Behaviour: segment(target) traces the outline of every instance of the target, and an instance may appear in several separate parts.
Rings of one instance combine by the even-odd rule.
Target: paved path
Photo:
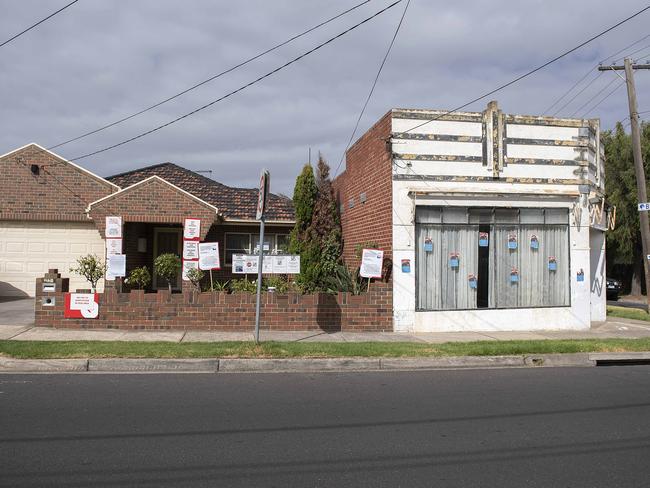
[[[352,333],[348,332],[328,333],[317,331],[283,332],[261,332],[262,341],[315,342],[416,342],[431,343],[512,340],[575,339],[604,338],[639,338],[650,337],[650,322],[613,318],[605,322],[594,325],[590,330],[578,331],[491,332],[460,332],[408,334],[398,333]],[[189,342],[251,341],[254,334],[243,332],[158,331],[86,330],[58,329],[35,327],[28,325],[0,325],[0,339],[30,341],[144,341]]]
[[[620,488],[648,486],[650,475],[650,366],[627,366],[602,368],[524,369],[456,371],[299,374],[41,375],[0,375],[0,487],[247,487],[457,487],[544,488],[551,487]]]

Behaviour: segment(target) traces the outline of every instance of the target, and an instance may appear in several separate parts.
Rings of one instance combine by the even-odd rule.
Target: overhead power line
[[[44,22],[48,20],[56,15],[79,1],[80,0],[75,0],[57,10],[34,24],[1,43],[0,44],[0,49],[7,44],[21,36]]]
[[[373,0],[365,0],[320,23],[302,32],[291,37],[286,40],[251,57],[233,66],[218,73],[152,105],[93,130],[84,133],[78,136],[48,147],[49,150],[55,149],[110,128],[127,121],[152,110],[202,86],[214,80],[254,61],[286,45],[299,38],[304,36],[321,27],[372,1]]]
[[[616,78],[612,78],[609,83],[605,84],[603,87],[572,113],[571,113],[570,117],[573,117],[584,108],[587,106],[603,92],[608,88],[615,82],[618,80]]]
[[[134,141],[171,125],[195,114],[217,103],[222,101],[239,92],[267,78],[318,50],[373,19],[402,2],[404,0],[397,0],[374,14],[333,37],[276,68],[248,83],[222,96],[166,123],[115,144],[103,148],[71,159],[68,161],[74,161],[102,153]]]
[[[440,115],[417,125],[404,132],[409,132],[425,125],[433,121],[438,120],[444,117],[460,110],[474,103],[484,99],[526,78],[579,49],[620,26],[650,9],[650,4],[637,12],[595,35],[583,42],[535,68],[496,88],[455,108]]]
[[[383,68],[391,51],[400,29],[410,4],[410,0],[408,0],[389,45],[380,65],[369,92],[358,117],[351,135],[346,145],[336,169],[333,174],[335,178],[339,170],[345,157],[346,152],[352,142],[364,113],[372,96]]]
[[[578,97],[584,92],[595,82],[602,76],[602,72],[598,72],[596,76],[587,84],[572,97],[568,100],[550,116],[554,117],[570,104]],[[590,71],[594,69],[597,65],[590,69]],[[547,113],[546,111],[543,113]]]
[[[541,113],[545,114],[549,113],[553,107],[554,107],[580,84],[584,80],[589,76],[598,65],[612,58],[650,37],[650,33],[628,45],[603,59],[598,63],[589,69],[586,73],[552,104],[545,110]],[[568,102],[555,112],[552,116],[554,116],[573,100],[581,93],[584,91],[584,87],[581,91]],[[594,81],[593,79],[590,84]]]
[[[582,118],[584,118],[598,107],[607,99],[623,86],[625,86],[625,81],[619,81],[619,83],[603,97],[594,105],[585,112],[583,113]],[[613,81],[617,81],[615,77]]]

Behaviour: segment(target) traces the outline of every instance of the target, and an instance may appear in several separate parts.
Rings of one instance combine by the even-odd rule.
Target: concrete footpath
[[[528,355],[419,358],[242,359],[226,358],[190,359],[74,359],[23,360],[0,357],[0,372],[135,373],[192,372],[210,373],[247,372],[293,372],[434,370],[439,369],[533,367],[586,367],[607,364],[634,364],[650,362],[650,352],[626,353],[532,354]],[[303,342],[391,342],[436,343],[485,341],[567,339],[602,339],[609,338],[630,339],[650,337],[650,323],[616,318],[593,326],[589,331],[482,332],[425,333],[421,334],[386,333],[328,333],[316,331],[298,332],[263,332],[260,337],[264,341]],[[233,341],[253,341],[252,333],[180,331],[67,330],[35,327],[27,325],[0,325],[0,339],[15,341],[160,341],[180,343]]]
[[[521,331],[451,332],[425,333],[403,333],[365,332],[361,333],[339,332],[330,333],[321,331],[262,331],[260,338],[264,341],[293,342],[404,342],[427,343],[519,340],[628,338],[629,339],[650,337],[650,322],[616,318],[612,318],[604,322],[594,324],[591,329],[582,331],[568,331],[548,330],[527,332]],[[153,342],[157,341],[183,343],[198,342],[253,341],[253,332],[213,332],[173,330],[169,331],[130,331],[110,329],[84,330],[46,328],[29,325],[0,325],[0,340],[41,341],[136,341]]]

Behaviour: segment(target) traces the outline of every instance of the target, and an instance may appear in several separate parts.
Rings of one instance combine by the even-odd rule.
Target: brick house
[[[604,159],[598,119],[568,119],[504,114],[493,101],[483,112],[458,112],[451,114],[438,110],[391,109],[350,147],[346,156],[346,169],[333,183],[341,211],[345,260],[356,264],[355,246],[373,241],[383,250],[391,272],[393,330],[411,332],[479,330],[586,329],[592,321],[605,320],[605,231],[615,224],[615,212],[604,199]]]
[[[79,256],[92,253],[104,258],[106,250],[104,230],[106,216],[121,216],[123,223],[123,251],[126,255],[127,273],[136,266],[148,266],[152,272],[153,261],[157,255],[167,252],[182,253],[182,229],[185,218],[201,218],[201,241],[219,241],[222,269],[214,275],[215,279],[231,279],[231,254],[252,252],[259,243],[259,226],[254,218],[258,190],[230,187],[172,163],[159,164],[103,178],[35,144],[30,144],[0,156],[0,184],[3,190],[0,194],[0,296],[34,296],[35,280],[49,269],[57,268],[71,277],[70,290],[88,287],[84,279],[67,272]],[[264,247],[273,253],[285,250],[294,220],[292,204],[290,200],[270,194]],[[153,274],[153,290],[167,286]],[[185,283],[179,278],[176,288],[181,289]]]

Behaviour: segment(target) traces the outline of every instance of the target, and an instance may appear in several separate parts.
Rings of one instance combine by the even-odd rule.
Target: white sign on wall
[[[116,277],[122,277],[126,276],[126,255],[122,254],[115,254],[111,255],[108,255],[106,263],[107,265],[105,278],[110,281],[114,281]]]
[[[199,245],[198,241],[183,240],[183,259],[188,260],[195,260],[199,258]]]
[[[120,238],[106,238],[106,252],[107,256],[118,254],[122,254],[122,248],[123,240]]]
[[[201,223],[200,219],[193,219],[189,218],[184,220],[184,231],[183,238],[187,240],[196,240],[200,239],[200,231]]]
[[[299,274],[300,272],[300,255],[291,255],[287,256],[287,274]]]
[[[122,216],[107,216],[105,219],[106,224],[105,227],[105,236],[108,238],[122,238]]]
[[[361,276],[365,278],[380,278],[382,274],[383,257],[384,251],[376,249],[363,249],[360,273]]]
[[[283,255],[279,255],[275,256],[271,256],[272,266],[272,272],[275,274],[287,274],[287,256]]]
[[[220,269],[220,265],[219,246],[218,242],[206,242],[198,244],[199,262],[199,268],[202,270]]]

